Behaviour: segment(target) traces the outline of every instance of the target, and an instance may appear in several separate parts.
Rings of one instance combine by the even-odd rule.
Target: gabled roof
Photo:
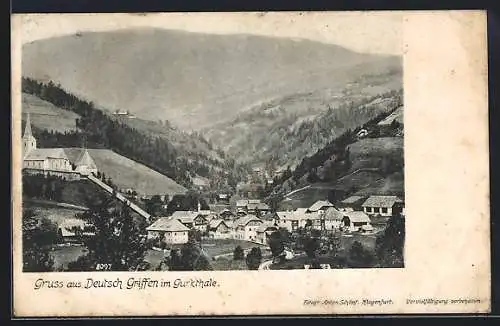
[[[351,212],[343,212],[343,215],[351,220],[351,222],[365,222],[370,223],[370,219],[366,213],[359,211],[353,211]]]
[[[328,201],[320,200],[314,203],[314,204],[310,206],[308,210],[312,212],[315,212],[319,210],[324,207],[333,207],[333,204]]]
[[[351,196],[341,201],[341,203],[348,204],[353,204],[360,201],[364,199],[366,197],[360,196],[353,195],[355,196]]]
[[[177,219],[171,216],[167,217],[161,217],[155,222],[153,224],[146,228],[147,231],[153,231],[174,232],[180,232],[189,231],[189,228],[187,227],[183,224]]]
[[[235,225],[238,226],[246,226],[249,222],[254,221],[262,223],[264,222],[254,215],[247,215],[245,216],[244,216],[235,221]]]
[[[38,148],[30,151],[27,156],[24,160],[45,160],[46,158],[63,159],[69,160],[62,148]]]
[[[340,220],[343,218],[344,214],[335,208],[333,207],[331,207],[327,209],[324,216],[326,220]]]
[[[195,218],[199,216],[201,216],[198,212],[188,211],[175,211],[171,216],[171,217],[180,221],[183,223],[193,223]]]
[[[209,226],[211,229],[215,229],[219,227],[220,224],[224,224],[227,228],[228,227],[227,223],[224,220],[220,219],[212,219],[209,224]]]
[[[402,201],[396,196],[371,196],[361,205],[364,207],[380,207],[391,208],[396,203]]]

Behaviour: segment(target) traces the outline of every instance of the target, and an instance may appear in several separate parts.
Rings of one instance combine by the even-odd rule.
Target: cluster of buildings
[[[86,149],[68,148],[37,148],[37,141],[32,132],[29,113],[28,116],[22,140],[23,146],[23,172],[26,174],[37,174],[59,176],[69,180],[78,179],[83,175],[88,175],[92,173],[97,173],[97,167],[94,161]]]
[[[188,242],[188,234],[190,230],[196,230],[208,237],[214,239],[233,239],[249,241],[261,244],[267,244],[270,234],[282,228],[286,229],[290,232],[294,232],[302,228],[309,228],[321,230],[341,230],[347,232],[371,233],[379,225],[386,223],[389,217],[404,215],[404,201],[396,196],[372,196],[366,197],[352,196],[334,205],[325,199],[316,202],[308,208],[298,208],[294,210],[271,212],[268,206],[260,202],[249,200],[241,200],[236,202],[236,206],[233,210],[226,208],[217,213],[210,211],[203,211],[199,208],[195,211],[178,211],[169,216],[161,217],[147,228],[149,239],[160,239],[169,244],[181,244]]]

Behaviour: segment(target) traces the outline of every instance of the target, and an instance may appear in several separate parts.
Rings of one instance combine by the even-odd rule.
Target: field
[[[34,203],[29,201],[25,201],[27,202],[23,202],[23,208],[29,208],[33,210],[36,215],[41,218],[47,218],[58,225],[60,225],[65,219],[74,218],[75,214],[83,212],[83,210],[58,207],[54,205],[47,204],[43,204],[39,202]]]
[[[380,138],[368,138],[362,139],[350,145],[349,146],[351,161],[353,162],[352,171],[362,168],[372,168],[381,167],[384,159],[391,159],[399,161],[403,161],[403,153],[404,139],[400,137],[384,137]]]
[[[236,262],[232,263],[232,257],[235,247],[239,245],[246,252],[253,247],[260,247],[264,254],[266,251],[265,246],[246,241],[230,239],[208,239],[202,241],[203,251],[208,258],[214,269],[221,270],[231,269]],[[154,269],[164,258],[170,254],[168,251],[164,252],[153,250],[148,250],[145,260],[151,264]],[[180,249],[180,245],[175,247]]]
[[[30,94],[22,93],[22,106],[23,120],[27,119],[25,113],[30,113],[30,120],[33,125],[41,129],[54,130],[52,131],[62,132],[71,131],[76,129],[76,120],[79,116],[76,113],[58,108],[52,104]],[[57,120],[57,124],[53,122]]]
[[[62,267],[67,268],[68,263],[75,261],[81,256],[87,253],[86,248],[77,245],[75,246],[54,247],[50,254],[54,260],[54,267],[56,270]]]
[[[113,183],[122,189],[133,188],[140,194],[152,195],[157,194],[176,194],[185,193],[186,189],[168,177],[147,167],[146,166],[116,153],[111,150],[105,149],[88,149],[89,153],[94,160],[97,166],[99,171],[104,173],[107,178],[111,178]],[[77,158],[80,153],[81,149],[77,148],[67,148],[65,151],[69,158]]]

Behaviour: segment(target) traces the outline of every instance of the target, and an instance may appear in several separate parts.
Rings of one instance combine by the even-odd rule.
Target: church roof
[[[38,160],[44,160],[48,158],[61,159],[68,159],[64,151],[64,149],[60,148],[38,148],[30,151],[26,157],[25,160],[35,161]]]
[[[86,166],[93,169],[97,168],[95,163],[86,149],[85,149],[80,156],[76,163],[77,166]]]

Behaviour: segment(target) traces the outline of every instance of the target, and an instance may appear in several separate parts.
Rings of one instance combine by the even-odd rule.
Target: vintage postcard
[[[13,271],[14,316],[20,317],[325,314],[482,313],[490,311],[490,245],[486,14],[480,11],[388,12],[294,12],[101,14],[25,14],[12,16]]]

